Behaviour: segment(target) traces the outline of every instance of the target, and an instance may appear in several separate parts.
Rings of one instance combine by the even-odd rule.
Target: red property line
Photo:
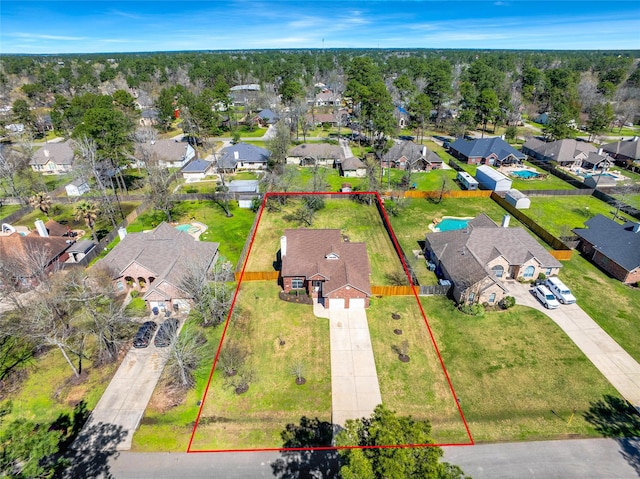
[[[475,445],[472,436],[451,381],[427,318],[420,302],[416,288],[412,280],[407,266],[385,209],[383,205],[383,201],[378,192],[268,192],[264,196],[258,215],[257,223],[251,239],[231,305],[208,379],[205,391],[197,415],[186,452],[191,453],[236,452],[296,451],[354,449],[387,448],[432,447],[468,446]],[[310,196],[312,195],[326,196],[341,195],[347,196],[364,195],[373,195],[381,208],[383,219],[391,236],[392,242],[400,259],[413,291],[415,298],[428,330],[433,345],[435,349],[441,366],[461,417],[470,442],[466,443],[424,444],[413,444],[378,446],[331,446],[296,448],[271,448],[196,450],[191,449],[217,363],[233,310],[235,306],[242,281],[264,210],[268,198],[272,196]]]

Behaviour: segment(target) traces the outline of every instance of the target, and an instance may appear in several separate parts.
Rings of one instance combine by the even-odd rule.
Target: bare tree
[[[154,128],[144,127],[145,128],[140,128],[135,131],[133,136],[135,149],[136,160],[138,161],[138,166],[142,162],[146,168],[153,160],[153,145],[157,139],[157,133]]]
[[[185,326],[179,336],[174,331],[174,337],[167,348],[162,351],[167,357],[165,368],[169,378],[168,384],[180,390],[186,390],[192,388],[195,384],[195,373],[204,355],[204,346],[206,342],[206,338],[194,327]]]
[[[241,369],[245,362],[248,353],[238,342],[228,341],[223,347],[219,356],[219,363],[226,377],[237,375],[235,374]]]
[[[193,299],[194,307],[205,326],[219,324],[226,319],[232,303],[232,294],[226,284],[231,273],[231,264],[227,262],[217,262],[213,267],[204,260],[187,262],[186,271],[180,282],[180,288]]]
[[[4,184],[4,188],[7,194],[19,200],[22,205],[27,204],[27,197],[30,186],[30,171],[29,162],[32,157],[32,150],[31,145],[25,144],[18,144],[0,151],[0,178]]]
[[[173,193],[170,188],[172,179],[172,175],[170,174],[169,170],[160,166],[154,162],[147,165],[147,175],[144,180],[147,189],[146,196],[151,204],[153,209],[163,212],[166,216],[168,221],[172,221],[171,213],[175,202]]]

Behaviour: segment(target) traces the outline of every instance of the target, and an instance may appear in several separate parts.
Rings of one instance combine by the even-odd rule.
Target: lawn
[[[346,197],[342,199],[325,200],[325,208],[318,212],[313,223],[313,228],[336,228],[349,237],[350,242],[366,242],[372,274],[371,283],[375,285],[381,285],[390,284],[387,275],[401,270],[402,266],[375,206],[357,203]],[[299,223],[286,221],[283,217],[288,213],[293,211],[302,200],[290,198],[283,212],[271,212],[267,210],[263,212],[246,268],[247,271],[273,271],[277,252],[280,246],[280,239],[285,229],[299,227]]]
[[[331,421],[331,382],[328,320],[315,317],[310,306],[284,302],[278,299],[279,286],[274,282],[243,282],[236,306],[239,311],[238,318],[229,325],[222,350],[232,343],[247,349],[244,369],[253,371],[253,378],[246,393],[236,394],[230,378],[226,378],[220,367],[215,370],[193,443],[192,449],[233,449],[276,448],[282,445],[280,434],[288,423],[298,423],[303,416]],[[304,364],[305,385],[297,385],[291,370],[297,364]],[[280,338],[286,343],[280,346]]]
[[[10,215],[19,210],[23,206],[19,205],[4,205],[0,206],[0,218],[4,218]]]
[[[505,312],[491,312],[480,318],[462,315],[446,297],[421,297],[421,302],[430,321],[452,382],[475,441],[480,442],[551,439],[579,436],[598,436],[593,427],[583,419],[583,415],[591,405],[606,395],[619,396],[611,385],[553,321],[539,311],[519,306]]]
[[[530,209],[525,212],[525,213],[554,235],[559,237],[570,235],[573,228],[583,228],[585,221],[597,214],[602,214],[611,218],[616,208],[603,202],[592,196],[582,195],[576,196],[530,197],[531,203]],[[631,218],[623,214],[621,215],[628,218]]]

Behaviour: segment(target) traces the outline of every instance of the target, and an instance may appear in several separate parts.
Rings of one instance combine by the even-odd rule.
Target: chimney
[[[49,235],[44,223],[42,220],[37,220],[36,219],[35,224],[36,229],[41,237],[48,237]]]
[[[509,228],[510,216],[509,214],[505,214],[503,217],[502,222],[502,227],[505,228]]]
[[[283,258],[286,256],[287,246],[287,241],[286,236],[282,235],[280,240],[281,246],[281,258]]]
[[[125,227],[121,227],[118,229],[118,233],[120,240],[123,240],[127,235],[127,231]]]
[[[604,154],[603,153],[603,148],[601,147],[597,150],[597,154],[600,155]]]
[[[422,156],[425,157],[426,157],[427,152],[427,148],[428,147],[424,146],[422,148]]]
[[[634,223],[632,231],[635,233],[636,233],[640,232],[640,223]]]
[[[239,160],[239,153],[238,151],[234,151],[234,158],[235,160]]]

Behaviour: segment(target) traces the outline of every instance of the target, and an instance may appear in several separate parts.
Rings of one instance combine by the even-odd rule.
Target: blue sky
[[[640,2],[636,0],[606,2],[602,1],[510,0],[493,1],[419,0],[398,1],[386,0],[351,1],[323,0],[276,0],[266,1],[244,0],[186,1],[177,0],[129,1],[60,1],[0,0],[0,53],[71,53],[282,48],[439,48],[536,49],[640,49]]]

